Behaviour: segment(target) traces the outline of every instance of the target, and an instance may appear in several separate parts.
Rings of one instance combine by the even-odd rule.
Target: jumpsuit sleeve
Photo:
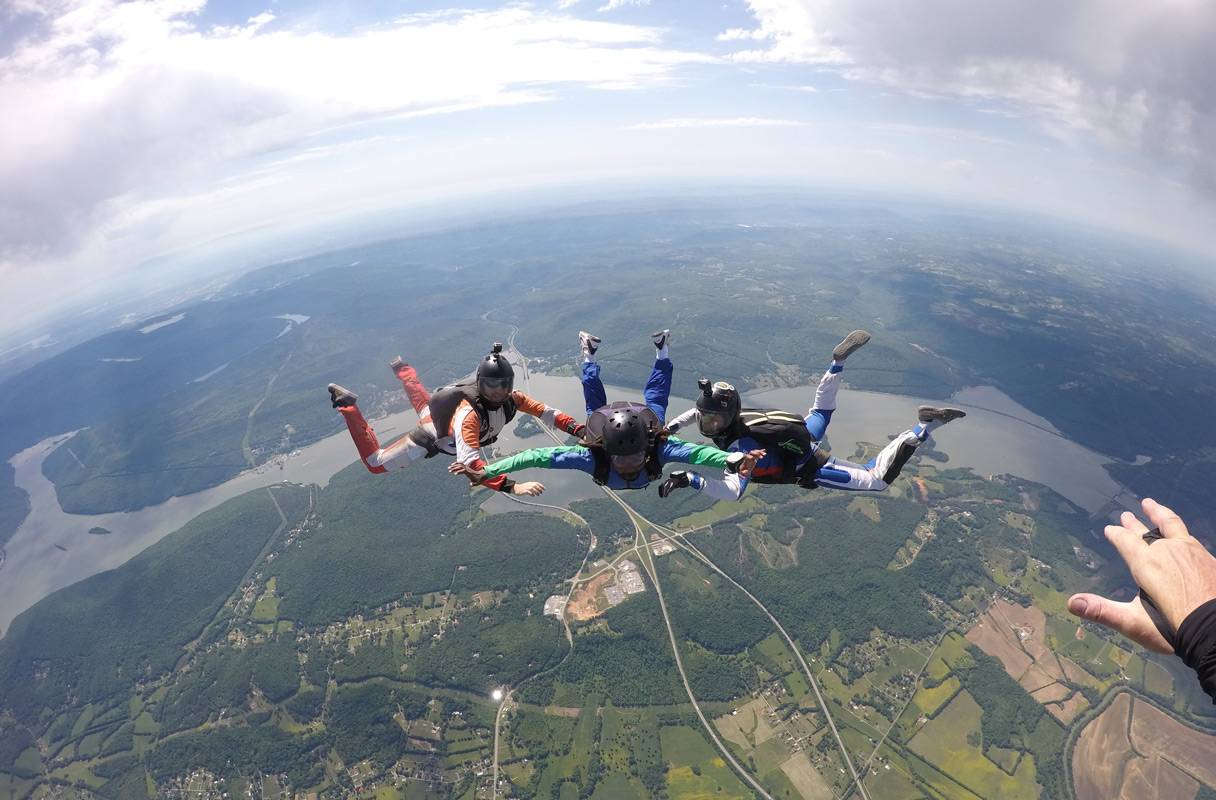
[[[557,446],[559,447],[535,448],[496,461],[486,467],[485,474],[488,480],[507,473],[531,468],[554,469],[574,469],[594,474],[594,458],[587,448],[578,446]]]
[[[520,391],[514,391],[512,396],[518,410],[536,417],[547,425],[572,435],[579,423],[573,417],[543,403]]]
[[[456,460],[474,469],[481,469],[486,463],[480,442],[481,430],[481,423],[477,414],[467,401],[461,401],[451,423],[456,447]],[[504,474],[484,481],[482,485],[496,491],[509,491],[514,483]]]
[[[694,407],[682,413],[666,423],[667,430],[674,433],[686,426],[699,421],[700,415],[698,409]]]
[[[677,462],[700,466],[707,466],[725,469],[728,457],[732,454],[712,446],[694,444],[675,437],[670,437],[664,443],[660,452],[660,459],[662,463]]]

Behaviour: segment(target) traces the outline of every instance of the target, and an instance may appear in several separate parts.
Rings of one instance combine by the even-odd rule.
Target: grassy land
[[[716,753],[700,732],[683,726],[666,726],[661,729],[660,734],[664,758],[670,766],[667,771],[667,788],[673,800],[708,800],[712,798],[751,798],[753,794]]]
[[[981,796],[1033,800],[1038,797],[1033,760],[1024,758],[1013,776],[1008,775],[997,765],[984,756],[979,735],[981,710],[968,693],[964,692],[958,695],[947,708],[919,732],[909,744],[911,750],[946,771],[959,782]]]

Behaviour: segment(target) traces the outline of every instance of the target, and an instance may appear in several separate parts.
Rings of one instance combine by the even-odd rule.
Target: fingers
[[[1138,536],[1148,531],[1148,527],[1142,522],[1130,511],[1123,511],[1120,516],[1120,524],[1125,528]]]
[[[1150,520],[1161,532],[1165,538],[1186,538],[1190,536],[1185,524],[1173,510],[1156,502],[1151,498],[1143,498],[1142,503],[1142,508]]]
[[[1140,550],[1148,546],[1140,536],[1146,529],[1143,525],[1139,525],[1140,531],[1133,531],[1126,525],[1107,525],[1104,530],[1105,536],[1116,549],[1125,562],[1130,566],[1138,558]],[[1124,516],[1133,516],[1128,513]]]
[[[1131,602],[1118,602],[1093,594],[1084,593],[1074,595],[1068,599],[1068,609],[1075,616],[1104,625],[1149,649],[1162,653],[1174,653],[1173,649],[1162,636],[1137,598]]]

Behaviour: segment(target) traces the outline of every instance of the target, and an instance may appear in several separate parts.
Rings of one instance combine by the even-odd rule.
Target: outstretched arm
[[[536,417],[546,424],[573,436],[580,437],[584,426],[571,416],[541,402],[520,391],[515,391],[512,396],[519,411]]]
[[[698,422],[700,414],[697,408],[693,407],[667,422],[665,427],[671,433],[675,433],[682,428]]]
[[[1131,512],[1123,512],[1119,525],[1106,525],[1105,534],[1121,555],[1142,593],[1128,602],[1120,602],[1094,594],[1082,593],[1069,597],[1068,608],[1073,614],[1115,630],[1146,648],[1163,653],[1175,653],[1197,673],[1204,691],[1216,700],[1216,560],[1199,541],[1190,535],[1184,522],[1170,509],[1146,497],[1141,503],[1145,515],[1155,527],[1152,531]],[[1146,603],[1146,599],[1156,609],[1157,619]]]
[[[694,444],[675,437],[669,437],[663,445],[661,452],[662,464],[674,462],[721,468],[748,477],[757,460],[765,455],[765,450],[755,450],[745,453],[724,451],[712,446]]]
[[[594,473],[594,459],[587,448],[576,446],[557,446],[559,447],[534,448],[496,461],[483,467],[472,467],[456,462],[449,467],[449,471],[455,474],[466,474],[473,482],[489,481],[508,473],[532,468],[553,469],[575,469],[590,473]]]

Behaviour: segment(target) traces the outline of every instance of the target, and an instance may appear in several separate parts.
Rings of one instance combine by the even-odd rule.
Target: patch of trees
[[[685,649],[682,655],[684,667],[695,696],[702,701],[727,701],[741,696],[749,690],[749,685],[744,676],[744,662],[739,659],[715,654],[694,645]]]
[[[564,520],[543,514],[514,512],[492,515],[467,526],[464,519],[472,504],[468,488],[442,470],[419,469],[406,480],[368,480],[366,475],[353,470],[339,473],[319,495],[316,512],[323,526],[309,533],[305,546],[290,549],[274,562],[281,617],[299,620],[308,625],[321,625],[373,609],[403,596],[448,589],[458,566],[465,568],[455,575],[458,585],[467,589],[515,589],[540,579],[572,573],[583,555],[584,545],[579,544],[580,531]]]
[[[331,666],[334,678],[340,682],[350,682],[375,677],[397,678],[401,675],[400,667],[405,657],[405,650],[396,640],[396,636],[390,636],[385,643],[372,640],[361,642],[354,653],[344,650],[334,657]]]
[[[576,501],[570,504],[570,509],[584,518],[597,537],[602,547],[614,541],[626,537],[632,537],[634,530],[627,513],[615,502],[606,498],[600,497],[587,500]]]
[[[935,536],[924,544],[915,561],[903,571],[915,579],[923,590],[948,601],[962,597],[969,586],[992,587],[992,582],[984,568],[976,542],[979,538],[976,533],[968,530],[952,518],[944,518],[939,521]]]
[[[738,653],[755,644],[771,631],[771,625],[754,603],[738,590],[717,576],[713,576],[708,586],[703,582],[701,572],[685,580],[674,580],[672,576],[674,560],[670,557],[656,560],[662,583],[666,587],[665,598],[669,613],[677,630],[684,636],[710,650],[720,653]]]
[[[577,685],[583,692],[604,694],[616,706],[660,705],[678,702],[684,697],[670,652],[658,646],[651,638],[632,633],[621,636],[609,636],[599,631],[577,637],[574,652],[556,673],[556,680]]]
[[[397,708],[397,689],[374,682],[362,685],[342,687],[336,691],[331,701],[325,718],[327,731],[332,738],[332,744],[347,765],[366,759],[371,759],[382,767],[392,764],[405,753],[406,734],[394,718]]]
[[[849,497],[841,495],[798,508],[807,533],[798,542],[798,565],[782,570],[770,569],[745,541],[741,543],[738,526],[715,525],[713,534],[697,542],[719,566],[752,590],[771,611],[807,646],[814,646],[826,639],[833,628],[840,632],[843,646],[865,642],[876,627],[901,638],[920,639],[940,631],[941,622],[929,612],[927,602],[921,595],[921,581],[907,570],[892,571],[885,568],[924,516],[923,506],[896,498],[876,498],[881,510],[881,524],[847,510]]]
[[[98,789],[97,793],[108,800],[146,800],[148,796],[146,771],[143,765],[137,763],[129,769],[108,781]]]
[[[285,707],[297,721],[307,722],[315,718],[321,711],[325,698],[325,691],[312,685],[301,690],[286,702]]]
[[[558,624],[541,614],[541,601],[530,599],[523,593],[508,595],[500,605],[487,609],[473,609],[448,623],[441,638],[420,646],[409,663],[407,676],[424,684],[480,692],[493,683],[515,684],[524,677],[549,668],[560,660],[566,649]]]
[[[113,778],[129,770],[139,762],[139,757],[133,753],[127,753],[101,762],[91,767],[90,771],[99,777],[108,779]]]
[[[646,518],[660,524],[666,524],[693,513],[707,509],[717,501],[699,492],[688,491],[676,492],[667,498],[660,498],[653,487],[646,490],[625,492],[619,494],[625,502]],[[681,464],[667,468],[667,473],[674,469],[682,469]],[[695,435],[690,435],[690,440],[699,441]]]
[[[25,750],[35,745],[35,740],[25,727],[10,723],[2,723],[0,727],[0,771],[8,772],[26,778],[35,777],[37,773],[25,770],[17,766],[18,759]]]
[[[983,710],[981,727],[985,751],[993,746],[1011,749],[1021,749],[1045,712],[1042,707],[1015,681],[1006,673],[1000,661],[969,645],[967,651],[975,663],[956,666],[955,672],[963,688],[969,692]]]
[[[1043,714],[1030,735],[1025,739],[1027,748],[1034,757],[1037,782],[1044,787],[1044,798],[1064,798],[1069,796],[1063,756],[1065,747],[1066,732],[1050,714]]]
[[[299,679],[294,640],[286,636],[279,640],[252,645],[243,649],[224,648],[202,655],[193,669],[182,674],[171,688],[160,709],[160,721],[166,732],[196,727],[222,708],[240,708],[244,706],[253,686],[257,685],[271,702],[281,701],[296,691],[299,685]]]
[[[156,781],[161,783],[196,768],[203,768],[217,775],[229,777],[260,771],[267,774],[285,773],[294,786],[313,786],[322,780],[325,751],[331,739],[336,746],[338,739],[335,734],[291,735],[272,725],[261,726],[219,727],[204,731],[191,732],[163,740],[145,756],[147,767]]]

